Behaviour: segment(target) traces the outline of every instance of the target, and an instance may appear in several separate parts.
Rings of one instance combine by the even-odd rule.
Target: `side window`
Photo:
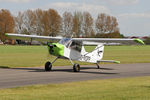
[[[75,42],[73,40],[70,46],[71,48],[75,48],[76,46]]]
[[[74,41],[73,40],[70,46],[70,48],[76,50],[80,52],[81,50],[81,45],[78,43]]]

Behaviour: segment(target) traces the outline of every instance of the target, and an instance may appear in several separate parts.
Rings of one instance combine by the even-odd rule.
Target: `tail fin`
[[[96,56],[94,57],[97,57],[97,60],[101,60],[103,57],[104,49],[104,45],[99,45],[94,49],[96,50],[93,50],[92,54]]]
[[[81,53],[81,55],[87,54],[88,52],[87,53],[84,47],[85,46],[82,46]]]

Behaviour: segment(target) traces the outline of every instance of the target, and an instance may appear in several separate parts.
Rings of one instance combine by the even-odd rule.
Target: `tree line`
[[[102,13],[98,14],[97,18],[94,19],[89,12],[81,12],[79,11],[71,13],[72,12],[64,12],[61,17],[61,15],[55,10],[53,9],[44,10],[40,9],[33,10],[29,10],[22,12],[18,12],[18,14],[17,16],[13,16],[10,11],[5,9],[1,9],[0,12],[0,39],[3,41],[7,38],[3,35],[8,32],[10,33],[13,32],[21,34],[35,35],[54,36],[76,37],[109,37],[116,38],[121,37],[120,32],[118,25],[117,19],[113,16],[108,15],[104,13]]]

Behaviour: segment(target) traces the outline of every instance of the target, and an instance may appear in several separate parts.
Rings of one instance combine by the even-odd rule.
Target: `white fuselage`
[[[103,57],[104,50],[104,46],[103,45],[99,45],[91,52],[86,52],[84,46],[82,46],[81,51],[82,52],[77,51],[77,50],[65,47],[64,50],[64,55],[67,59],[68,58],[72,60],[75,60],[85,62],[96,63],[102,59]]]

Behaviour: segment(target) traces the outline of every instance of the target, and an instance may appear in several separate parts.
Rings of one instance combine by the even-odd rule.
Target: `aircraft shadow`
[[[85,67],[81,67],[80,72],[79,73],[83,73],[96,74],[108,74],[106,75],[115,74],[119,74],[119,73],[105,72],[100,71],[103,70],[111,70],[113,69],[106,68],[96,69],[98,68]],[[51,73],[52,72],[63,72],[76,73],[72,71],[74,70],[72,69],[52,69]],[[99,70],[99,72],[93,71],[88,70],[87,72],[87,69],[95,69]],[[76,72],[77,73],[78,75],[78,72]],[[45,70],[44,69],[44,71],[45,71]]]
[[[81,67],[81,71],[83,69],[97,69],[99,68],[93,67]],[[115,70],[111,68],[102,68],[101,66],[100,70]]]
[[[0,66],[0,69],[9,69],[22,70],[26,70],[36,72],[44,72],[45,70],[44,69],[34,68],[13,68],[6,66]]]
[[[81,71],[78,73],[83,73],[96,74],[102,74],[109,75],[120,74],[118,73],[105,72],[89,72],[85,71]]]
[[[45,72],[45,70],[44,69],[36,68],[12,68],[10,69],[22,70],[28,70],[30,72]]]
[[[5,66],[0,66],[1,69],[9,69],[11,67]]]
[[[91,67],[81,67],[79,74],[80,73],[84,73],[97,74],[105,74],[109,75],[114,74],[120,74],[118,73],[105,72],[101,72],[102,69],[103,70],[115,70],[111,68],[101,68],[99,69]],[[47,72],[43,69],[37,68],[11,68],[7,66],[0,66],[0,68],[5,69],[9,69],[22,70],[27,70],[29,72]],[[53,68],[51,72],[63,72],[76,73],[72,71],[74,70],[72,69],[57,69]],[[86,71],[88,69],[95,69],[99,70],[101,71],[97,72],[91,71],[90,70]]]

